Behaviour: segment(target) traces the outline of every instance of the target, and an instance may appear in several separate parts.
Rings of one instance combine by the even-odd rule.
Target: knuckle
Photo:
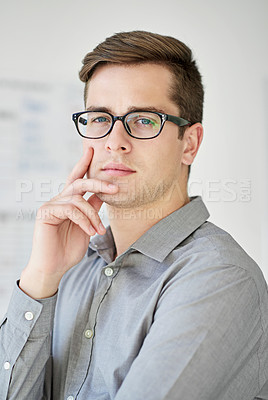
[[[84,200],[82,196],[80,195],[73,195],[70,201],[71,204],[77,205],[81,205],[82,202],[83,204],[83,200]]]
[[[66,212],[72,212],[76,209],[75,205],[71,203],[68,203],[62,206],[65,208]]]
[[[64,205],[62,209],[62,216],[63,216],[71,220],[76,220],[82,217],[80,212],[73,204],[69,203],[69,204]]]
[[[48,220],[50,217],[52,213],[52,203],[50,202],[46,202],[39,208],[36,215],[36,219],[39,220]]]
[[[95,212],[90,208],[88,208],[86,213],[87,217],[91,220],[96,220],[97,218],[97,216]]]

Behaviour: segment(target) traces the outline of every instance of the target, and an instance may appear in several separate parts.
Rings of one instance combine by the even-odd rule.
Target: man
[[[188,47],[176,39],[146,32],[134,31],[115,35],[107,39],[85,57],[80,77],[85,83],[85,111],[72,115],[78,132],[83,138],[84,154],[71,173],[62,192],[40,208],[37,216],[30,260],[14,290],[8,311],[1,326],[1,399],[108,400],[171,400],[184,399],[239,400],[268,399],[265,383],[268,378],[268,306],[267,287],[260,269],[228,234],[207,221],[209,215],[200,197],[189,198],[187,192],[189,168],[197,153],[203,136],[202,119],[203,91],[200,75]],[[98,213],[103,202],[107,205],[110,226],[105,230]],[[88,199],[83,196],[88,192],[92,193]]]

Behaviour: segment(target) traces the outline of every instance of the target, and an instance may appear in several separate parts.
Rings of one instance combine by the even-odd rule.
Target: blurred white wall
[[[230,232],[235,238],[259,264],[267,279],[268,275],[268,214],[266,205],[267,189],[267,148],[268,60],[267,49],[268,27],[267,21],[268,9],[268,0],[227,0],[223,1],[207,0],[169,0],[127,1],[119,0],[99,2],[88,0],[48,0],[44,2],[33,0],[0,0],[0,114],[14,99],[14,107],[20,108],[12,82],[20,88],[19,96],[23,98],[23,86],[25,82],[41,82],[49,88],[44,95],[44,104],[50,104],[51,121],[44,121],[46,136],[45,140],[40,129],[39,151],[47,161],[41,169],[40,159],[33,165],[39,165],[39,171],[20,170],[19,166],[11,174],[10,170],[16,163],[18,157],[34,157],[21,138],[21,133],[0,131],[1,159],[5,161],[1,164],[0,183],[0,213],[2,213],[0,238],[0,314],[4,311],[13,285],[29,256],[33,222],[34,218],[18,218],[19,207],[30,210],[36,199],[25,196],[19,206],[15,187],[23,179],[41,179],[48,178],[62,180],[81,153],[80,141],[70,121],[71,113],[82,107],[83,84],[77,79],[83,56],[106,37],[116,32],[141,29],[174,36],[188,44],[193,50],[203,77],[206,92],[204,121],[205,135],[200,151],[193,166],[189,188],[191,194],[202,194],[211,215],[210,220]],[[4,217],[10,211],[11,219]]]

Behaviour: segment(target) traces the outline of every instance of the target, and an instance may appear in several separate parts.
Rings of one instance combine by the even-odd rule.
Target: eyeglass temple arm
[[[171,115],[167,115],[167,120],[172,122],[179,126],[183,126],[190,125],[192,124],[187,120],[180,117],[173,116]]]

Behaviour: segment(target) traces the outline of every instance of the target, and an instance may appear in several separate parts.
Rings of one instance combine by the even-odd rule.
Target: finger
[[[93,157],[93,148],[89,147],[85,151],[83,155],[74,167],[72,171],[68,177],[65,184],[64,188],[68,186],[76,180],[80,178],[83,178],[87,171],[89,167]]]
[[[116,194],[119,189],[117,185],[110,183],[106,181],[102,181],[97,179],[78,179],[64,189],[61,194],[61,197],[66,197],[71,199],[73,197],[71,196],[79,195],[83,196],[84,194],[88,192],[93,193],[97,193]]]
[[[100,217],[98,213],[98,210],[95,209],[92,204],[91,204],[81,196],[75,196],[72,201],[71,203],[85,215],[86,215],[90,222],[93,227],[98,234],[103,234],[107,231],[101,221]],[[92,201],[93,201],[94,204],[94,198]]]
[[[91,236],[95,235],[96,232],[89,218],[74,205],[69,203],[65,204],[50,203],[49,205],[44,206],[39,209],[39,215],[38,217],[42,219],[44,224],[54,225],[56,226],[61,224],[64,220],[69,220],[80,226],[80,227],[87,235]]]
[[[90,196],[86,201],[90,203],[94,208],[95,210],[99,212],[100,209],[103,203],[103,201],[95,194],[94,194]]]

